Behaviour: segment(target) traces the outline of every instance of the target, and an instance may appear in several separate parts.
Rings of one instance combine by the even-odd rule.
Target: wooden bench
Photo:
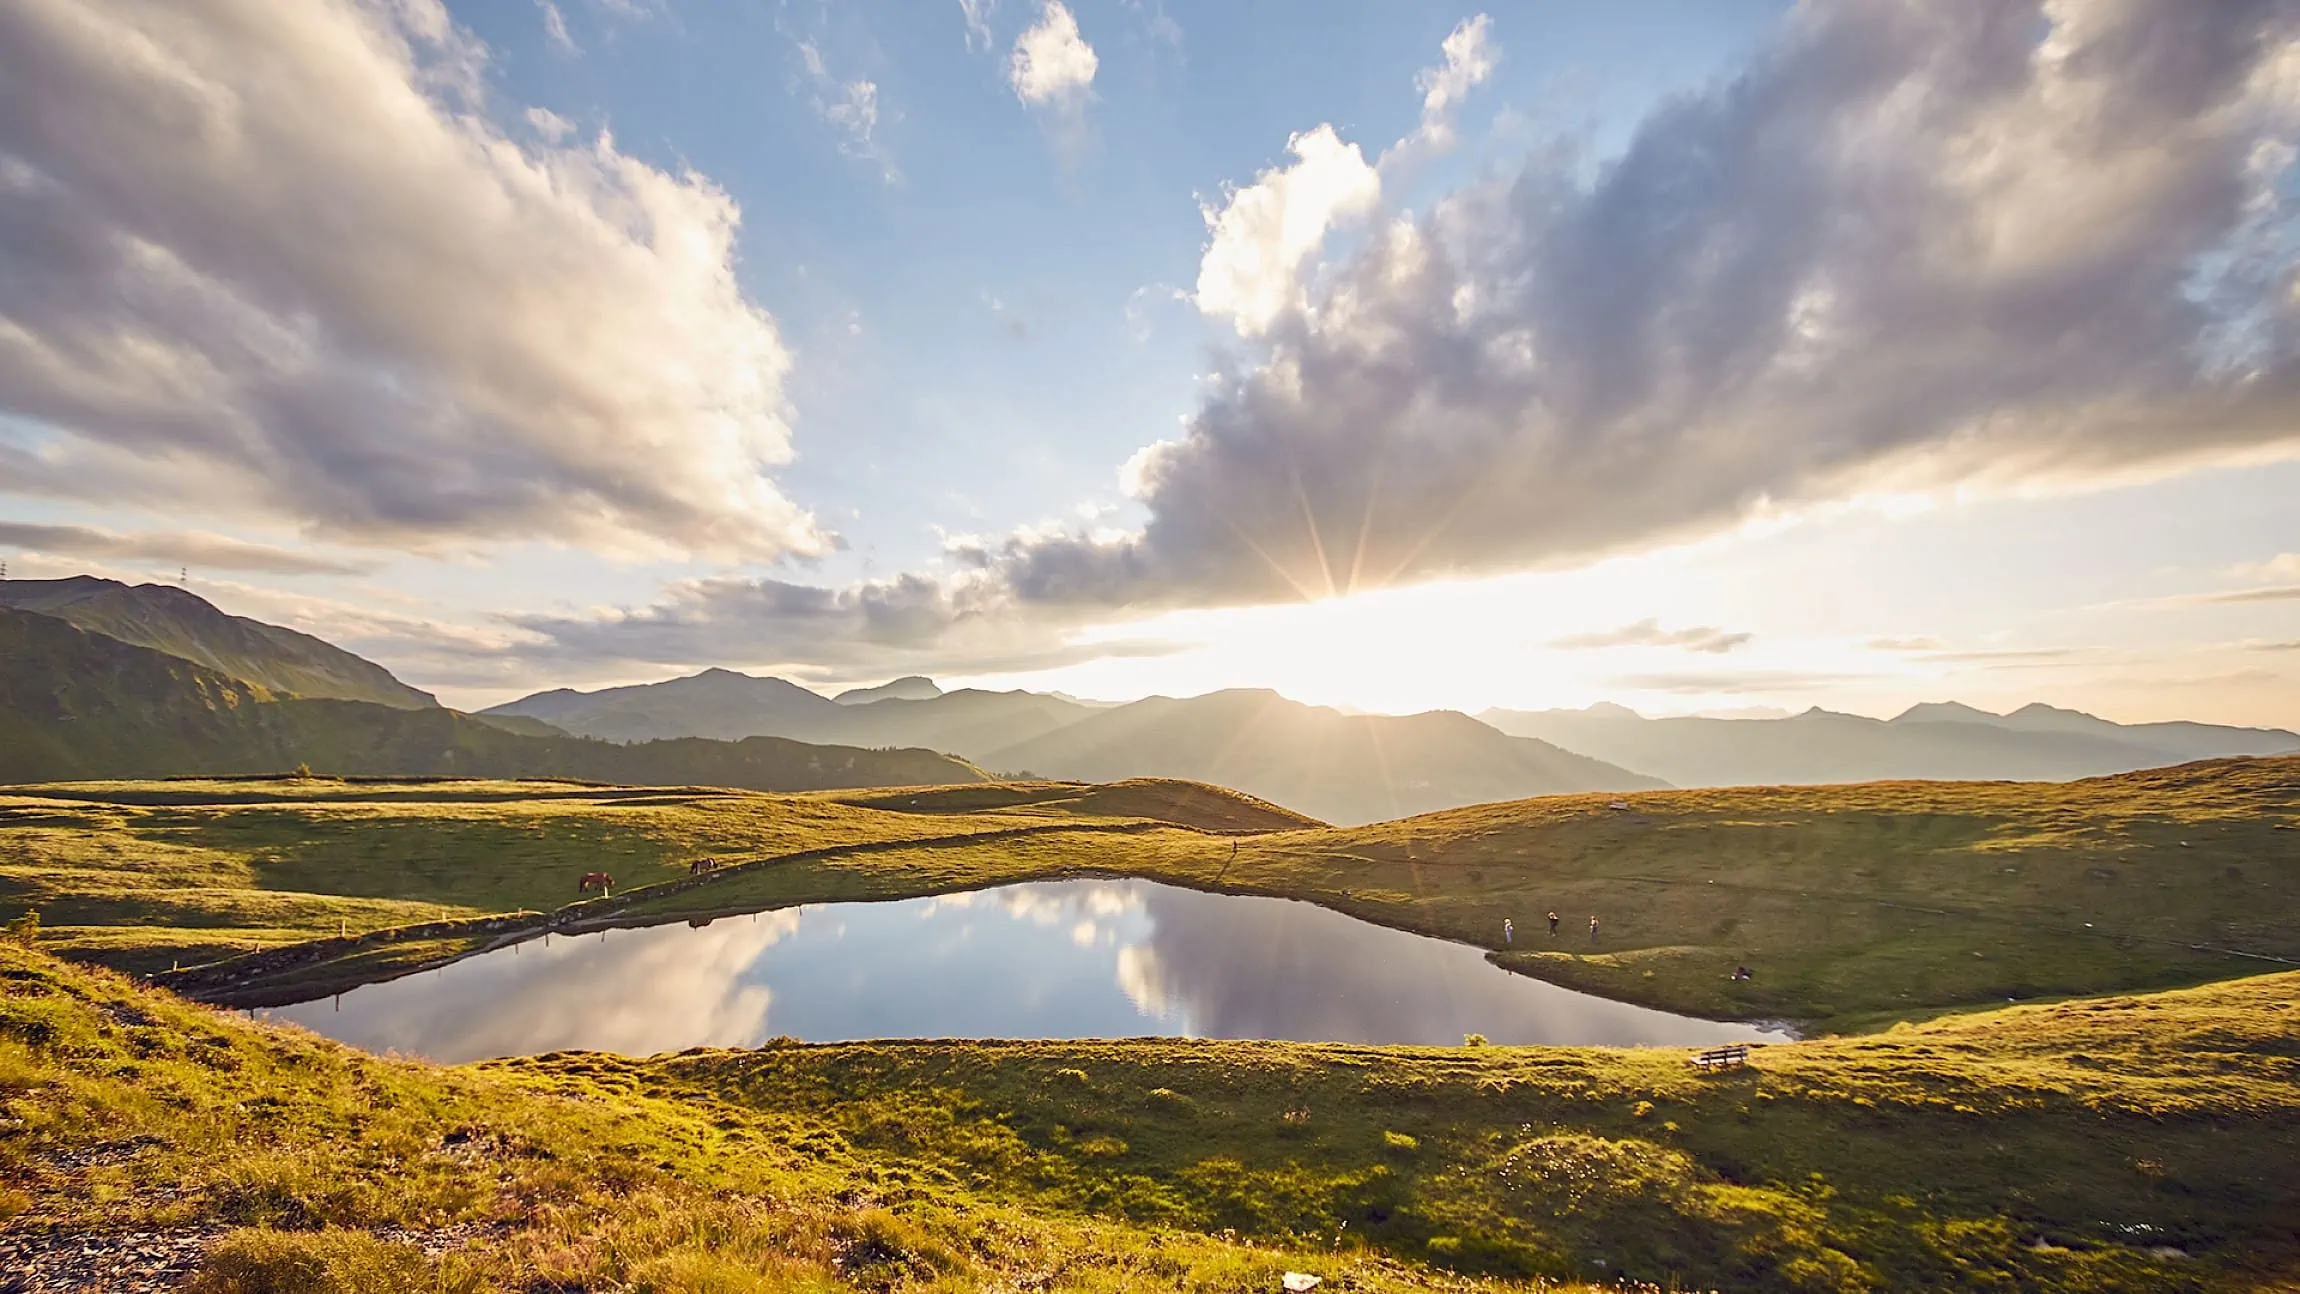
[[[1746,1065],[1749,1049],[1748,1044],[1732,1044],[1705,1050],[1692,1058],[1692,1063],[1699,1069],[1710,1072]]]

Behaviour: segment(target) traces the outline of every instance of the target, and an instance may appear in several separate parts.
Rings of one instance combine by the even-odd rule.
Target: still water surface
[[[678,924],[530,941],[426,972],[270,1013],[371,1051],[394,1050],[447,1062],[580,1048],[644,1055],[699,1046],[751,1046],[783,1034],[809,1042],[898,1037],[1068,1038],[1154,1035],[1456,1045],[1471,1031],[1503,1044],[1704,1045],[1755,1037],[1751,1027],[1686,1018],[1574,992],[1494,968],[1478,949],[1377,926],[1300,901],[1206,894],[1142,881],[1066,881],[1015,885],[965,894],[893,902],[828,904],[719,919],[700,929]]]

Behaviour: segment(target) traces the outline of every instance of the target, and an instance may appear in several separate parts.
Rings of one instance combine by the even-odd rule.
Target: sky
[[[2300,726],[2300,5],[2278,0],[1898,0],[1336,5],[1324,0],[917,0],[911,3],[478,0],[18,0],[0,9],[0,555],[11,576],[180,580],[226,609],[321,634],[461,706],[730,666],[835,688],[907,674],[1116,699],[1249,686],[1376,712],[1621,703],[1649,713],[1893,712],[1943,698],[2001,710],[2038,700],[2114,717]]]

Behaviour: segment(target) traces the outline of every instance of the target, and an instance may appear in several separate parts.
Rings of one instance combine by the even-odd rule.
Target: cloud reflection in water
[[[528,943],[431,972],[274,1013],[372,1051],[395,1049],[447,1062],[581,1047],[641,1055],[696,1046],[748,1046],[780,1034],[816,1041],[880,1037],[1120,1037],[1158,1034],[1453,1045],[1471,1031],[1500,1042],[1620,1045],[1697,1045],[1750,1036],[1747,1027],[1692,1020],[1591,997],[1497,970],[1476,949],[1379,927],[1302,902],[1204,894],[1140,881],[1032,883],[905,902],[836,904],[723,919],[698,930],[679,924]]]

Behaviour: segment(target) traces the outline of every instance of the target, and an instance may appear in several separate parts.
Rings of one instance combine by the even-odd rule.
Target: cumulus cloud
[[[1082,36],[1074,15],[1060,0],[1043,0],[1040,20],[1017,37],[1009,59],[1008,76],[1010,86],[1025,105],[1039,112],[1064,155],[1075,156],[1084,146],[1086,135],[1085,109],[1093,97],[1092,85],[1099,67],[1099,57]]]
[[[1630,646],[1671,647],[1699,653],[1720,654],[1732,651],[1748,643],[1754,636],[1747,632],[1730,632],[1718,627],[1700,626],[1674,630],[1664,629],[1656,619],[1648,619],[1611,631],[1564,636],[1550,642],[1549,646],[1561,649],[1592,649]]]
[[[0,489],[120,501],[152,500],[295,523],[333,539],[425,549],[472,540],[544,539],[636,552],[685,552],[754,560],[824,551],[834,543],[768,476],[791,455],[782,385],[790,362],[772,318],[745,299],[733,269],[738,208],[705,176],[657,170],[619,151],[609,137],[562,144],[543,121],[530,142],[507,136],[484,110],[483,50],[435,0],[133,3],[122,0],[26,0],[0,8],[0,408],[43,430],[0,443]]]
[[[1418,154],[1440,152],[1451,146],[1453,115],[1468,91],[1489,77],[1496,54],[1489,40],[1490,19],[1482,14],[1459,25],[1442,44],[1445,63],[1420,73],[1415,84],[1424,91],[1424,108],[1417,132],[1386,150],[1378,164],[1368,165],[1357,144],[1344,142],[1330,123],[1291,136],[1286,144],[1296,161],[1260,172],[1252,184],[1227,190],[1220,205],[1200,204],[1210,234],[1192,301],[1202,313],[1227,319],[1241,336],[1259,336],[1282,314],[1304,306],[1301,278],[1305,264],[1322,251],[1329,233],[1377,209],[1382,196],[1382,174]]]
[[[1083,39],[1074,16],[1060,0],[1044,0],[1040,21],[1018,37],[1009,62],[1009,77],[1012,88],[1024,103],[1035,106],[1057,106],[1089,95],[1100,62],[1091,46]]]
[[[1488,80],[1498,59],[1498,49],[1490,39],[1492,22],[1488,15],[1480,14],[1458,25],[1441,44],[1444,62],[1419,74],[1415,86],[1424,93],[1423,106],[1415,140],[1438,152],[1451,147],[1455,141],[1453,120],[1470,90]]]
[[[87,526],[0,522],[0,544],[54,556],[141,559],[182,566],[279,574],[356,574],[372,569],[372,564],[325,557],[301,551],[200,532],[119,532]]]
[[[1380,179],[1355,144],[1343,142],[1329,124],[1289,138],[1287,146],[1296,159],[1292,165],[1262,171],[1252,184],[1231,191],[1218,209],[1210,204],[1201,208],[1211,234],[1192,299],[1202,312],[1228,318],[1242,335],[1260,335],[1282,312],[1299,307],[1299,278],[1304,262],[1321,250],[1328,232],[1338,221],[1372,210],[1380,198]]]
[[[2223,456],[2290,452],[2300,431],[2300,337],[2288,177],[2300,112],[2300,17],[2289,4],[1856,0],[1799,7],[1743,76],[1657,108],[1618,157],[1595,167],[1561,147],[1538,151],[1513,178],[1466,187],[1423,218],[1391,221],[1216,380],[1179,439],[1149,447],[1126,468],[1148,524],[1125,537],[1019,535],[973,554],[1027,601],[1108,607],[1275,601],[1421,579],[1577,562],[1873,489],[2037,487],[2167,471]]]

